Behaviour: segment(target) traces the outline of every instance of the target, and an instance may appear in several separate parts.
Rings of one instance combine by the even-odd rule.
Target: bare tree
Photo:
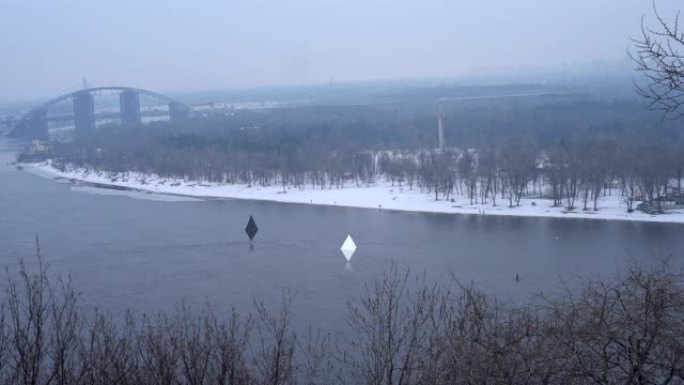
[[[429,340],[429,328],[430,312],[437,296],[434,288],[427,287],[424,280],[419,279],[414,290],[410,284],[409,272],[402,273],[396,266],[392,265],[382,279],[375,282],[373,286],[368,287],[360,305],[348,304],[348,322],[353,332],[349,342],[352,352],[347,357],[346,364],[354,384],[385,385],[406,385],[418,383],[425,371],[423,359],[429,358],[425,353]]]
[[[581,383],[610,384],[681,384],[684,379],[684,345],[681,337],[684,332],[684,294],[681,274],[672,273],[672,267],[666,264],[651,271],[640,267],[630,270],[626,276],[616,282],[587,282],[579,295],[569,294],[552,303],[547,324],[556,326],[555,332],[548,334],[550,338],[557,341],[563,353],[569,360],[565,366],[569,371],[569,375]]]
[[[209,313],[210,317],[210,322],[208,326],[213,337],[214,351],[211,368],[211,384],[224,385],[246,385],[251,383],[250,373],[247,362],[247,350],[253,326],[253,321],[251,317],[241,320],[236,310],[233,309],[228,323],[219,320],[213,313]]]
[[[466,148],[462,153],[456,164],[459,175],[462,183],[465,183],[467,193],[471,206],[476,198],[477,192],[477,180],[475,172],[476,168],[476,159]]]
[[[24,385],[36,385],[43,384],[47,378],[44,368],[46,364],[48,351],[47,325],[49,314],[49,294],[47,278],[44,273],[47,267],[43,264],[39,243],[36,238],[37,256],[39,267],[39,273],[34,275],[30,274],[21,260],[18,280],[12,279],[9,270],[7,271],[8,281],[6,296],[8,305],[11,339],[11,355],[8,359],[12,368],[9,382]]]
[[[3,374],[5,373],[8,345],[10,343],[6,325],[5,320],[5,308],[4,303],[0,303],[0,383],[6,383],[7,381]]]
[[[179,369],[180,356],[172,320],[162,314],[160,314],[155,317],[149,319],[145,319],[140,333],[137,337],[137,347],[141,367],[138,371],[138,376],[137,381],[140,383],[152,383],[162,385],[175,385],[179,380]]]
[[[110,314],[102,313],[97,311],[87,328],[87,333],[83,335],[82,363],[87,370],[82,383],[97,385],[117,384],[124,385],[136,383],[138,365],[136,345],[136,339],[135,320],[132,313],[128,311],[120,322],[115,322]]]
[[[297,340],[299,350],[303,356],[301,363],[297,365],[298,371],[300,375],[300,379],[298,383],[305,385],[324,385],[334,383],[335,362],[333,361],[332,348],[332,337],[330,333],[324,333],[319,330],[315,331],[310,327],[307,335],[301,340]]]
[[[176,335],[175,343],[175,347],[178,351],[181,370],[180,371],[185,384],[192,385],[202,385],[207,383],[210,376],[210,372],[211,358],[215,356],[213,341],[215,337],[211,332],[212,319],[211,314],[204,313],[198,321],[192,314],[191,310],[187,309],[184,303],[180,309],[177,316],[174,320],[174,330],[170,331]]]
[[[292,328],[290,317],[293,296],[287,290],[283,294],[283,305],[275,315],[271,312],[264,302],[254,301],[257,313],[256,324],[258,339],[253,359],[255,369],[259,379],[257,383],[265,385],[289,385],[295,383],[296,371],[295,359],[294,355],[297,342],[296,335]]]
[[[667,21],[659,14],[654,2],[653,8],[655,17],[657,21],[655,27],[646,26],[642,17],[642,38],[632,39],[635,46],[635,52],[629,54],[637,65],[637,71],[641,72],[648,80],[648,85],[636,85],[637,92],[651,102],[649,108],[656,110],[663,111],[664,116],[671,116],[677,118],[684,116],[682,109],[684,102],[684,32],[679,27],[679,12],[671,23]]]
[[[73,288],[70,276],[65,279],[58,279],[56,285],[49,285],[50,301],[48,307],[50,316],[49,331],[49,343],[48,356],[51,367],[49,371],[48,383],[52,383],[60,385],[67,385],[78,383],[84,374],[84,370],[79,355],[81,337],[80,332],[81,321],[78,306],[78,296]]]

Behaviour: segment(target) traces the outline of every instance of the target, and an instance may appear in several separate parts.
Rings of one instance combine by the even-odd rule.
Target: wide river
[[[180,301],[192,304],[209,303],[221,313],[233,306],[247,312],[254,298],[276,304],[285,288],[296,294],[294,303],[295,323],[335,328],[343,323],[347,301],[357,301],[365,286],[388,269],[391,263],[445,284],[454,279],[473,283],[488,292],[515,300],[528,299],[533,292],[558,290],[560,279],[576,281],[581,277],[610,277],[634,263],[653,265],[668,255],[676,266],[683,266],[684,225],[593,220],[501,217],[410,213],[238,200],[192,200],[139,193],[104,190],[58,182],[17,170],[11,165],[17,145],[0,139],[0,264],[14,271],[20,257],[33,265],[36,234],[52,274],[71,274],[85,304],[118,312],[129,307],[143,313],[169,309]],[[349,265],[338,248],[349,233],[359,246]],[[251,247],[243,230],[249,216],[253,215],[260,229]]]

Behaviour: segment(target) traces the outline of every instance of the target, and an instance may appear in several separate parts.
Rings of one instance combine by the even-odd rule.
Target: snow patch
[[[113,174],[106,172],[90,172],[82,170],[68,170],[63,172],[53,167],[49,162],[34,164],[22,164],[23,170],[47,178],[63,178],[69,180],[119,187],[133,190],[188,197],[242,199],[322,205],[330,205],[374,209],[452,214],[492,215],[507,216],[596,219],[678,223],[684,223],[684,212],[676,210],[660,215],[652,215],[637,211],[627,213],[625,204],[619,194],[599,197],[598,211],[577,209],[569,212],[562,207],[553,207],[551,200],[537,197],[531,198],[522,198],[519,206],[510,208],[506,199],[494,206],[490,203],[471,205],[468,198],[457,194],[450,200],[442,199],[435,201],[434,194],[422,193],[416,188],[392,186],[389,182],[379,182],[363,186],[348,185],[343,188],[321,189],[289,187],[284,194],[282,186],[251,186],[240,184],[220,184],[172,179],[137,173]]]

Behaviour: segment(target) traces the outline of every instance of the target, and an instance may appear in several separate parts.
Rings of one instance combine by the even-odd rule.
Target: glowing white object
[[[351,259],[357,248],[357,247],[351,236],[352,235],[348,235],[341,247],[340,249],[347,260],[348,262]]]

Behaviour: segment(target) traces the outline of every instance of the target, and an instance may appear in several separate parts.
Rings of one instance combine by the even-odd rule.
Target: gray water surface
[[[168,310],[180,301],[192,304],[209,303],[221,313],[233,306],[246,312],[254,298],[277,304],[285,288],[295,293],[295,323],[335,327],[344,321],[346,301],[357,301],[365,285],[382,274],[392,263],[445,284],[455,278],[474,283],[485,291],[514,300],[526,299],[540,290],[557,290],[559,278],[573,280],[579,277],[609,277],[633,263],[653,265],[669,254],[673,263],[681,265],[683,225],[592,220],[426,214],[238,200],[144,199],[156,197],[141,193],[115,193],[57,182],[19,171],[8,163],[14,160],[12,144],[0,141],[0,264],[13,268],[20,257],[33,261],[35,235],[39,236],[45,258],[54,274],[71,274],[86,306],[96,306],[117,312],[129,307],[141,312]],[[350,233],[358,245],[357,251],[349,266],[338,247]],[[243,229],[249,216],[253,215],[260,229],[251,248]]]

